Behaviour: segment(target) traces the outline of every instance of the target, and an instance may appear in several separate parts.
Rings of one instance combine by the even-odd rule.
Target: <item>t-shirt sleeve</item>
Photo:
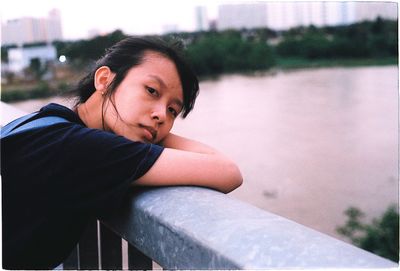
[[[90,129],[77,125],[67,126],[50,134],[52,147],[47,146],[47,154],[43,152],[46,148],[42,150],[42,155],[47,155],[47,159],[43,160],[49,164],[45,171],[50,175],[51,182],[47,184],[46,193],[54,204],[58,208],[57,213],[60,209],[70,212],[92,213],[97,216],[106,216],[119,206],[129,190],[131,183],[142,176],[151,168],[162,152],[163,147],[157,145],[131,141],[121,136],[100,130]]]

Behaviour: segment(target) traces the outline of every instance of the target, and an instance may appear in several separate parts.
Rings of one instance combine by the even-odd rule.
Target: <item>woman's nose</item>
[[[166,112],[165,108],[164,108],[159,107],[154,109],[151,115],[151,118],[157,121],[158,124],[162,124],[165,120],[166,116]]]

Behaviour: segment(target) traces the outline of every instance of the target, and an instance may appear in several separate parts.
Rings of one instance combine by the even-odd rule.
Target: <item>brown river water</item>
[[[201,91],[194,110],[185,120],[178,119],[173,130],[177,134],[193,138],[216,148],[237,162],[244,176],[244,184],[229,195],[343,240],[334,229],[345,222],[344,211],[350,206],[358,207],[367,214],[366,221],[381,215],[390,204],[398,204],[398,115],[398,66],[384,66],[382,67],[325,68],[283,71],[250,75],[226,75],[214,80],[205,80],[200,83]],[[72,103],[64,98],[52,98],[14,103],[16,107],[28,111],[33,111],[50,102],[57,102],[68,106]]]

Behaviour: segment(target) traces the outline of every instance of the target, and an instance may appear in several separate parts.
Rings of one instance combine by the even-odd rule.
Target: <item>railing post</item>
[[[136,248],[128,243],[128,268],[131,270],[151,270],[152,268],[152,259],[148,257]]]
[[[80,269],[88,270],[89,269],[94,270],[98,270],[99,268],[98,242],[98,223],[96,219],[89,222],[85,232],[80,240],[79,245],[79,260],[80,266],[79,264]]]
[[[122,238],[117,235],[101,223],[100,224],[100,240],[101,246],[100,244],[101,258],[101,269],[122,269]]]
[[[78,247],[77,245],[68,257],[63,263],[63,270],[75,270],[79,269],[79,262]]]

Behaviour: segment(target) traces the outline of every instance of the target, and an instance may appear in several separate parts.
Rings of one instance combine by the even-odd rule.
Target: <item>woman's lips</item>
[[[153,142],[155,141],[153,140],[155,140],[157,136],[157,132],[153,127],[144,125],[140,125],[140,126],[145,132],[145,136],[148,141]]]

